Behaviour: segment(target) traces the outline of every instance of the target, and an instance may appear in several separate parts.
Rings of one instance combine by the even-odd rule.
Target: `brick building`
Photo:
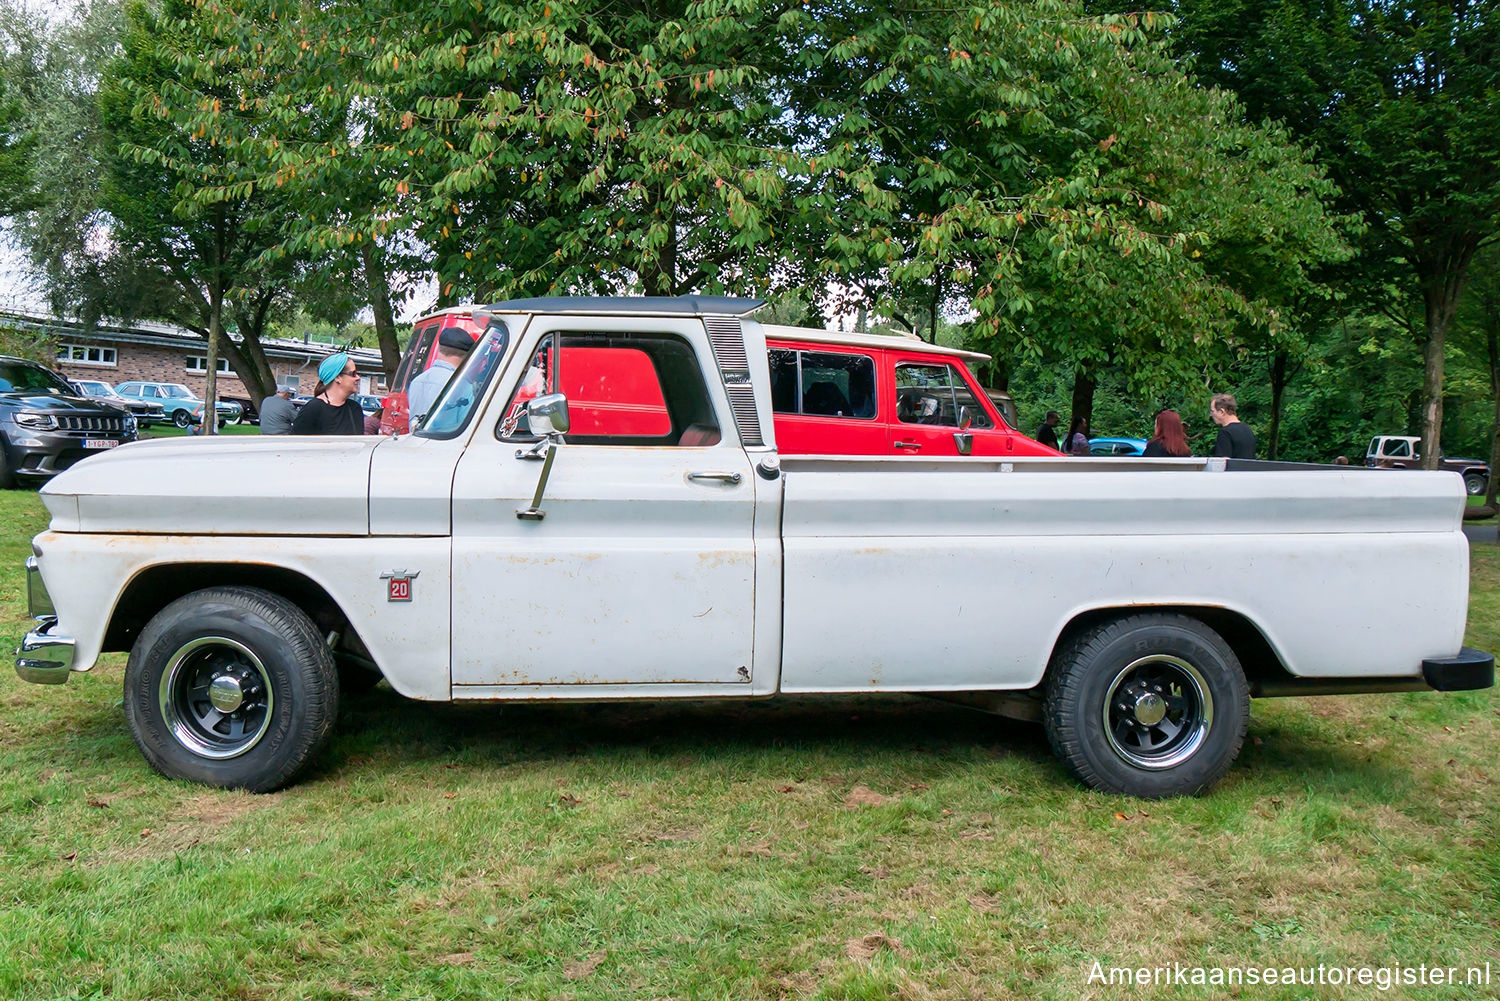
[[[90,328],[75,321],[27,313],[7,312],[0,316],[0,322],[15,328],[33,330],[54,340],[57,351],[57,368],[66,378],[93,379],[115,384],[128,381],[151,381],[183,384],[200,397],[205,393],[207,380],[206,341],[193,332],[162,323],[141,322],[130,325],[104,322]],[[316,365],[336,349],[331,344],[293,340],[263,340],[262,345],[278,386],[289,386],[297,393],[311,393],[317,384]],[[349,352],[361,377],[360,392],[379,395],[385,391],[385,378],[378,349],[356,348]],[[217,392],[222,396],[249,396],[243,384],[221,356],[218,365]]]

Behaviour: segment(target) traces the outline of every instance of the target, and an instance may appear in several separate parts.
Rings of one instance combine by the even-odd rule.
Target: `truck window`
[[[398,365],[391,387],[392,392],[405,392],[411,379],[424,370],[426,360],[430,354],[432,346],[440,327],[440,318],[434,318],[420,324],[415,328],[406,352]]]
[[[772,349],[768,353],[772,382],[773,411],[777,413],[872,419],[876,416],[875,368],[873,358],[869,355]]]
[[[484,392],[488,382],[506,355],[510,342],[509,330],[502,321],[492,320],[481,339],[441,392],[416,434],[423,437],[446,439],[455,437],[465,428]]]
[[[896,368],[897,418],[902,423],[958,427],[959,408],[967,408],[973,428],[992,428],[993,424],[986,410],[982,407],[956,367],[949,364],[898,364]]]
[[[1411,445],[1409,441],[1398,439],[1388,439],[1385,444],[1385,455],[1390,457],[1401,458],[1408,458],[1411,454]]]
[[[496,431],[498,437],[507,440],[535,440],[526,425],[525,404],[543,393],[561,392],[568,398],[571,427],[566,440],[575,444],[618,445],[701,446],[717,444],[722,437],[701,369],[690,344],[673,334],[570,332],[560,335],[547,335],[533,355]]]

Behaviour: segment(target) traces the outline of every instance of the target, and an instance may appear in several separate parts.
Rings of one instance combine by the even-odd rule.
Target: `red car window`
[[[565,347],[560,364],[561,390],[567,397],[573,434],[587,436],[664,436],[671,432],[672,426],[656,371],[650,357],[641,349],[619,347]]]

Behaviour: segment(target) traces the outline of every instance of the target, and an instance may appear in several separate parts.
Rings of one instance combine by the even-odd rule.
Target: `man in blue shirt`
[[[413,379],[408,388],[408,402],[411,425],[414,429],[421,419],[429,412],[437,398],[459,365],[464,361],[473,345],[473,338],[460,328],[448,328],[438,335],[437,356],[430,367]]]

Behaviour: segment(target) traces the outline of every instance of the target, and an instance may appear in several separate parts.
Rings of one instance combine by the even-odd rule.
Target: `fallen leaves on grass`
[[[846,953],[850,959],[858,961],[870,961],[879,951],[888,950],[904,955],[904,950],[900,939],[887,936],[881,933],[872,933],[856,939],[849,940],[846,944]]]
[[[557,804],[564,808],[571,809],[581,805],[583,801],[579,798],[567,793],[562,793],[557,800]]]
[[[883,805],[890,802],[890,798],[861,785],[853,788],[845,799],[844,805],[849,808],[857,808],[863,806],[874,806]]]
[[[465,965],[471,963],[475,960],[475,956],[473,952],[461,952],[457,953],[453,953],[438,957],[433,961],[439,965],[445,965],[450,966]]]
[[[91,800],[87,800],[87,806],[101,809],[109,807],[109,803],[105,801],[89,799]]]
[[[591,975],[607,956],[607,951],[599,951],[584,959],[567,964],[564,968],[564,977],[569,980],[577,980]]]

